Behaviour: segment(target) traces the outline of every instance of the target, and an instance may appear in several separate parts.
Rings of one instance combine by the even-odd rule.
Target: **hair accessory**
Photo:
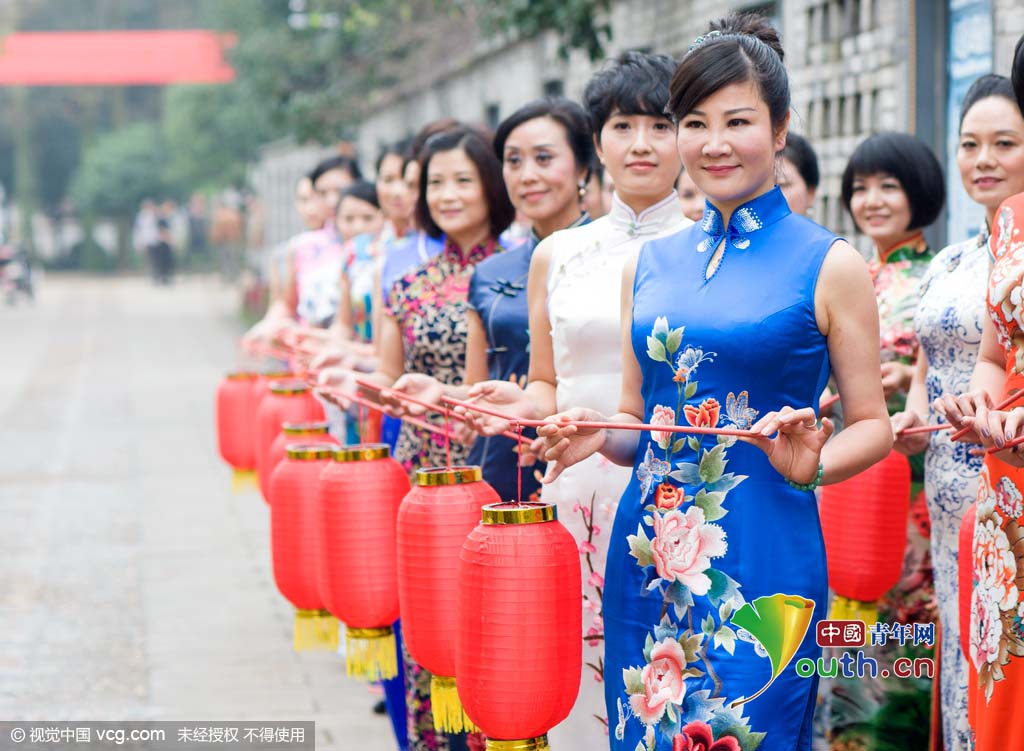
[[[688,48],[688,53],[701,46],[712,39],[724,35],[720,30],[711,30],[705,34],[698,36]]]

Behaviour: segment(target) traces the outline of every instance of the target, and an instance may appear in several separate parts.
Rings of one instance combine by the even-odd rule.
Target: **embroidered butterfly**
[[[749,429],[758,415],[758,411],[748,406],[748,392],[744,390],[737,395],[732,392],[728,393],[726,401],[726,415],[728,420],[737,428],[742,430]]]
[[[642,493],[641,500],[642,505],[651,490],[652,485],[656,482],[661,483],[672,468],[668,462],[655,458],[652,447],[648,445],[644,460],[637,468],[637,477],[641,484]]]
[[[744,628],[736,628],[736,636],[742,641],[753,644],[755,652],[759,657],[768,657],[769,655],[766,649],[756,637]]]

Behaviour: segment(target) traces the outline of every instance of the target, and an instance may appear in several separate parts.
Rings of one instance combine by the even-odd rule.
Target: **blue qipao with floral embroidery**
[[[611,746],[615,751],[694,749],[709,751],[797,751],[809,749],[818,681],[796,675],[794,660],[819,657],[814,625],[827,611],[826,559],[814,493],[791,488],[758,448],[732,438],[652,432],[641,435],[633,477],[620,502],[610,543],[604,604],[606,635],[606,688]],[[798,408],[815,405],[829,375],[827,344],[815,321],[814,292],[821,265],[836,236],[805,218],[791,213],[778,187],[739,207],[726,228],[718,211],[708,204],[702,222],[642,247],[635,276],[631,338],[641,368],[645,418],[650,424],[749,428],[761,414],[788,406]],[[724,241],[724,252],[713,275],[705,276],[715,248]]]

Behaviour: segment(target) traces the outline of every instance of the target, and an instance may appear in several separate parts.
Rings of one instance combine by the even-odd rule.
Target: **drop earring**
[[[580,182],[578,185],[578,190],[579,198],[581,201],[585,198],[587,190],[586,183]]]

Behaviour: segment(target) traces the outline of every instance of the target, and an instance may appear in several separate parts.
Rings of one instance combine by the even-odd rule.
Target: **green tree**
[[[175,186],[168,183],[165,177],[168,161],[165,143],[159,128],[153,123],[136,123],[103,135],[87,150],[71,184],[71,196],[81,210],[113,218],[118,225],[118,258],[120,267],[128,266],[132,219],[141,201],[147,198],[159,198],[175,191]]]
[[[571,50],[580,49],[587,53],[592,62],[605,58],[604,42],[611,40],[612,32],[608,16],[612,0],[504,0],[500,3],[489,0],[475,0],[482,28],[488,32],[505,32],[517,37],[528,38],[549,30],[555,30],[559,35],[560,42],[559,53],[565,59]]]

